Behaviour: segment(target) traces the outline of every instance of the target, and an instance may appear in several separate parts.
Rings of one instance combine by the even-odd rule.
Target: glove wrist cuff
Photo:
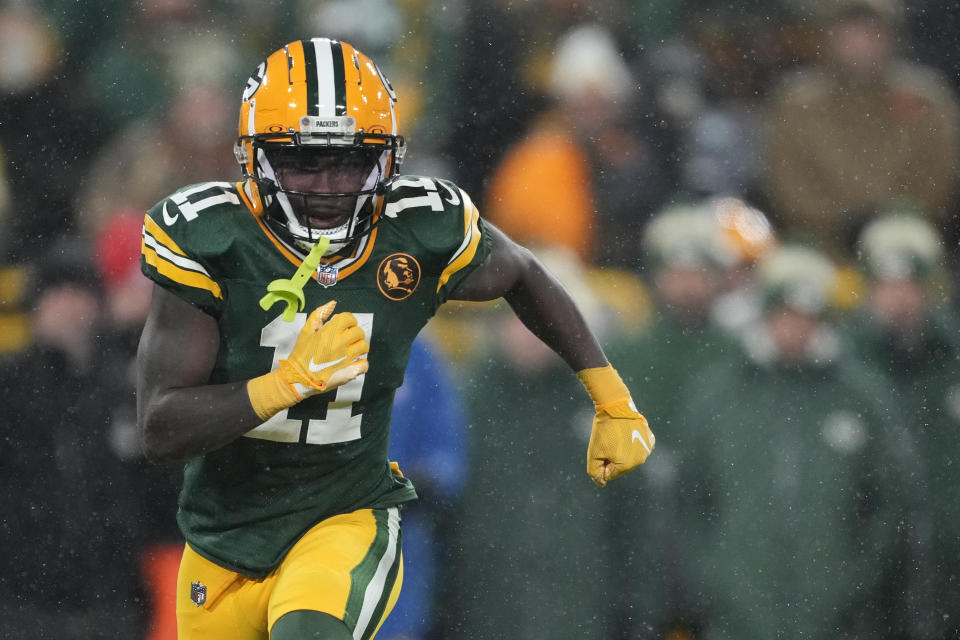
[[[576,373],[577,377],[584,386],[588,394],[594,403],[598,411],[622,402],[628,404],[631,400],[631,394],[617,372],[609,363],[606,367],[587,368]]]
[[[303,399],[299,392],[290,384],[286,382],[278,369],[250,380],[247,384],[247,392],[252,406],[255,412],[262,420],[266,420],[284,409],[288,408]]]

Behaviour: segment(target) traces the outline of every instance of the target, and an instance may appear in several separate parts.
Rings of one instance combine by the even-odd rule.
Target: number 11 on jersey
[[[352,404],[360,400],[365,379],[364,373],[353,380],[337,388],[333,400],[327,404],[326,417],[322,419],[293,419],[289,417],[289,409],[279,412],[261,425],[246,433],[246,437],[289,443],[295,443],[301,441],[301,434],[306,428],[305,443],[319,445],[340,443],[360,439],[362,414],[352,415]],[[274,350],[271,370],[276,369],[280,360],[288,357],[307,318],[307,313],[298,313],[292,322],[284,322],[279,315],[262,329],[260,345]],[[358,325],[364,332],[367,342],[371,341],[373,322],[373,313],[355,313]]]

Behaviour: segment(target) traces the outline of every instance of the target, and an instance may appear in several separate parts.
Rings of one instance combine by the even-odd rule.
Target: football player
[[[147,212],[143,232],[142,271],[155,282],[151,312],[142,336],[138,364],[139,425],[146,453],[154,460],[186,461],[177,519],[186,541],[176,597],[180,638],[230,639],[371,638],[392,608],[402,582],[399,505],[417,497],[412,485],[387,458],[391,406],[415,336],[444,301],[506,299],[524,323],[572,367],[597,406],[588,451],[587,471],[599,486],[644,462],[655,438],[569,296],[534,257],[481,218],[467,194],[448,181],[398,174],[406,146],[398,131],[393,88],[371,59],[346,42],[316,38],[289,43],[262,62],[249,80],[242,98],[236,154],[243,171],[242,181],[193,184],[174,193]],[[319,242],[327,251],[302,290],[303,304],[289,323],[277,309],[259,305],[268,284],[298,268]]]

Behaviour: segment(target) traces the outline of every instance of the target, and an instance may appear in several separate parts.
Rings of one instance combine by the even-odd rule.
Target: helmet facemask
[[[301,249],[307,250],[322,237],[330,238],[328,253],[336,253],[371,230],[376,195],[382,193],[392,154],[381,145],[349,146],[269,143],[255,146],[257,156],[256,167],[258,183],[265,198],[267,221]]]

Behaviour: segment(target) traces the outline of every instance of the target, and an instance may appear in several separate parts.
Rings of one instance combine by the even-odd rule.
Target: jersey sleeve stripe
[[[143,238],[144,246],[151,249],[161,258],[185,270],[192,271],[210,277],[209,272],[199,263],[186,257],[175,254],[156,242],[149,234],[145,234]]]
[[[170,251],[176,254],[186,257],[186,254],[148,214],[144,222],[144,238],[148,235],[152,236],[159,244],[165,247]]]
[[[171,280],[180,284],[209,291],[215,298],[222,299],[222,292],[220,287],[201,264],[188,258],[184,253],[149,216],[146,215],[142,239],[141,252],[146,263],[154,268],[158,273]],[[164,238],[165,242],[161,243],[154,234]]]
[[[456,272],[467,266],[474,259],[481,237],[481,233],[479,229],[479,213],[477,209],[462,190],[461,194],[464,198],[464,240],[441,274],[437,288],[438,292]]]
[[[159,257],[154,249],[144,243],[142,254],[147,264],[155,268],[158,273],[179,284],[209,291],[215,298],[222,299],[222,292],[218,284],[210,278],[202,274],[184,269]]]

